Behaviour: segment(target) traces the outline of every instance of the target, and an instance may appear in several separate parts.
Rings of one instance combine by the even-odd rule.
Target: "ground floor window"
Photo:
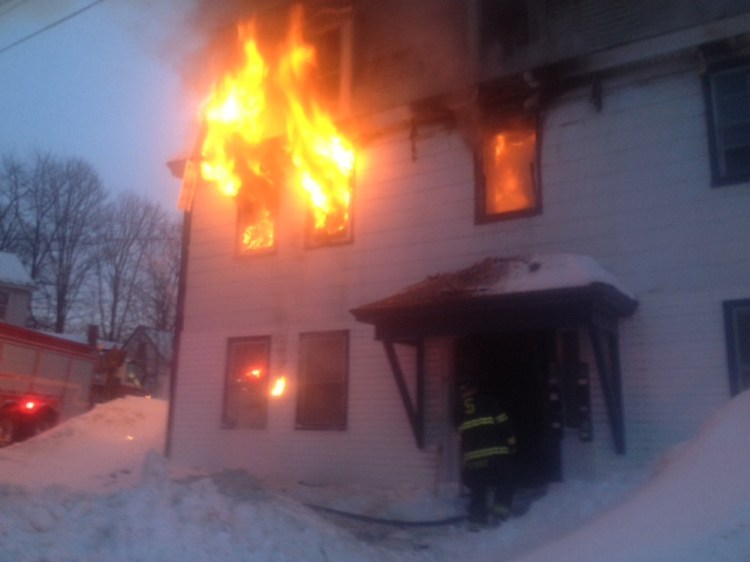
[[[231,338],[228,341],[224,401],[222,415],[222,427],[230,429],[245,428],[266,428],[269,387],[270,336]]]
[[[724,301],[725,334],[727,345],[727,351],[731,394],[735,395],[750,388],[750,299]]]
[[[299,350],[299,373],[296,416],[296,429],[342,430],[346,428],[347,422],[348,370],[348,347],[349,335],[348,331],[307,332],[300,335]]]
[[[0,290],[0,320],[4,320],[7,318],[9,299],[10,301],[10,296],[8,291]]]

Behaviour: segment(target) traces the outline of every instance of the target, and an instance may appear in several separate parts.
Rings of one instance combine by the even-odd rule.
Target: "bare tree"
[[[26,184],[16,205],[18,220],[19,252],[22,258],[29,268],[31,277],[36,281],[40,281],[40,273],[45,262],[49,255],[55,229],[52,212],[59,181],[57,177],[59,173],[60,163],[54,159],[50,153],[36,152],[32,164],[25,169]]]
[[[101,208],[105,195],[98,175],[87,162],[74,158],[61,161],[48,154],[37,154],[30,177],[28,188],[21,202],[22,244],[22,256],[29,266],[32,277],[37,284],[33,307],[36,322],[42,326],[51,327],[58,333],[63,332],[70,312],[93,264],[93,246]]]
[[[158,242],[151,250],[145,272],[145,276],[140,297],[144,324],[162,331],[172,331],[174,327],[181,258],[181,239],[182,225],[172,219],[160,224]]]
[[[22,224],[20,220],[20,203],[27,191],[29,182],[29,174],[22,162],[12,155],[4,155],[0,167],[0,251],[19,253],[21,249],[20,243]]]
[[[97,323],[103,337],[119,342],[140,324],[166,331],[173,329],[181,250],[180,228],[161,206],[132,194],[122,195],[110,203],[97,175],[91,166],[79,159],[60,159],[47,152],[37,152],[30,160],[21,160],[7,154],[0,161],[0,251],[16,252],[28,268],[37,286],[31,307],[34,326],[62,332],[70,325],[79,330],[86,324]]]
[[[168,231],[167,216],[161,207],[133,194],[123,194],[106,208],[104,226],[99,236],[96,267],[98,314],[103,337],[115,341],[121,341],[126,334],[140,324],[146,324],[152,327],[148,312],[150,307],[144,300],[151,297],[149,287],[152,283],[153,270],[165,262],[164,248]]]

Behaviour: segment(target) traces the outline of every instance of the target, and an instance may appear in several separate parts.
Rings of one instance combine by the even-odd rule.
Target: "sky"
[[[60,158],[75,157],[88,161],[99,174],[109,192],[132,191],[175,210],[180,184],[169,172],[166,162],[187,153],[194,142],[195,116],[199,102],[198,93],[185,87],[183,55],[197,40],[184,31],[191,0],[26,0],[0,0],[0,155],[10,153],[26,159],[34,150],[49,151]],[[69,19],[46,30],[41,29],[72,15]]]
[[[130,396],[101,405],[32,439],[0,450],[0,560],[19,562],[163,562],[170,559],[185,562],[287,562],[381,562],[385,561],[452,562],[460,560],[507,562],[747,562],[750,549],[750,439],[750,394],[747,390],[718,411],[693,439],[666,453],[655,465],[628,474],[613,474],[599,482],[569,481],[551,485],[546,495],[532,503],[528,511],[496,528],[472,533],[461,524],[425,526],[383,524],[387,521],[438,522],[463,515],[465,500],[453,492],[438,497],[431,488],[378,489],[359,486],[317,487],[288,482],[262,482],[242,470],[209,472],[176,464],[159,454],[165,438],[167,403],[161,400]],[[364,522],[323,509],[376,518],[381,522]]]

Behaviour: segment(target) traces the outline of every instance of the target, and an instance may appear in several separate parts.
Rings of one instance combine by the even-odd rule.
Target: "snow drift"
[[[185,561],[381,561],[386,560],[445,561],[463,559],[527,562],[560,561],[702,562],[706,560],[747,561],[750,550],[750,442],[745,435],[750,423],[750,392],[733,399],[695,438],[664,457],[651,472],[616,476],[599,483],[568,482],[556,485],[524,515],[495,530],[469,534],[461,525],[417,528],[378,525],[319,513],[307,503],[386,518],[432,520],[462,512],[462,498],[435,498],[427,489],[379,490],[348,486],[315,488],[292,483],[270,487],[242,471],[233,470],[206,474],[188,467],[173,466],[158,453],[163,444],[167,405],[162,401],[131,397],[110,402],[31,440],[0,450],[0,561],[31,562],[140,561],[144,562]]]

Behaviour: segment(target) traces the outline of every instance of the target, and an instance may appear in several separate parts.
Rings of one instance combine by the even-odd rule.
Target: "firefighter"
[[[505,409],[500,406],[498,399],[472,381],[464,380],[460,386],[457,413],[457,428],[461,437],[462,470],[461,475],[463,483],[470,490],[470,499],[468,507],[469,528],[474,531],[487,526],[497,526],[510,516],[514,488],[513,479],[512,455],[515,453],[516,437]]]

